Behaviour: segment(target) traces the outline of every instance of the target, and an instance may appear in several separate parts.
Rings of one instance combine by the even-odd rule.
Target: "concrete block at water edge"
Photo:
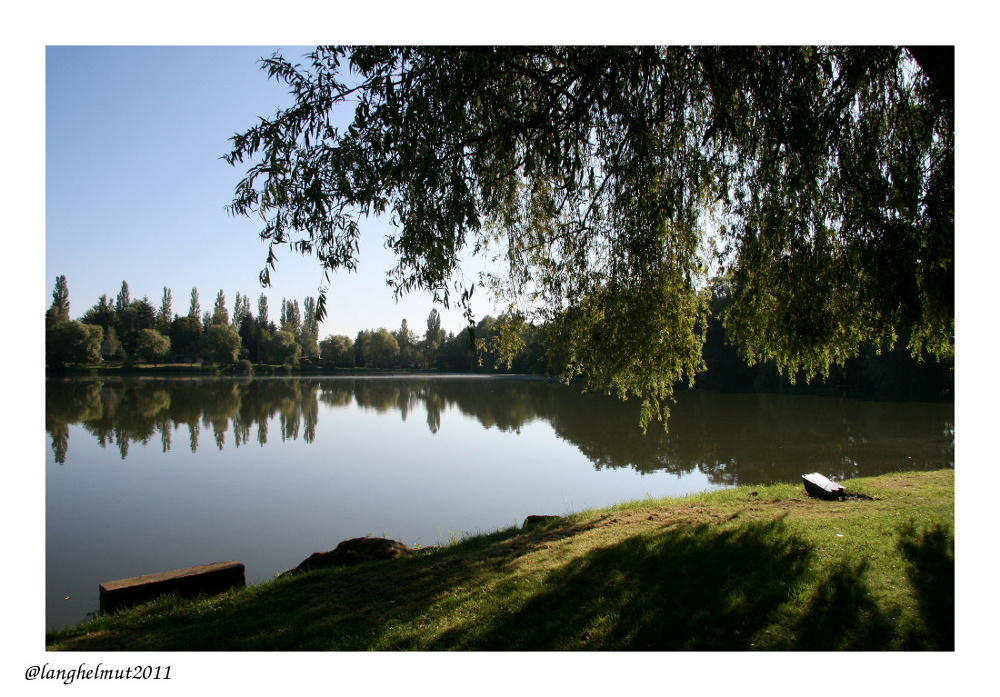
[[[231,560],[107,582],[100,585],[100,609],[102,613],[112,612],[120,608],[152,600],[161,595],[175,592],[183,596],[193,596],[202,593],[216,593],[225,591],[233,587],[242,587],[246,585],[244,564]]]

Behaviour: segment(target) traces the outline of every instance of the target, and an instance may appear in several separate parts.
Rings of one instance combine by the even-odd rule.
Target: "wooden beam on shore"
[[[231,560],[107,582],[100,585],[100,611],[105,614],[124,607],[152,600],[161,595],[175,592],[183,596],[192,596],[204,593],[219,593],[234,587],[242,587],[246,585],[244,564]]]

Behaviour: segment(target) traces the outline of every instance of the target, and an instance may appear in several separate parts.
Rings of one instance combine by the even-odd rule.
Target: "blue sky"
[[[167,47],[128,47],[49,46],[46,50],[46,151],[45,308],[49,306],[56,276],[66,275],[73,318],[78,318],[104,294],[113,300],[126,280],[132,300],[145,296],[159,308],[164,286],[171,290],[174,313],[187,314],[192,287],[197,287],[202,311],[211,310],[219,290],[223,290],[230,313],[237,293],[250,296],[254,315],[260,293],[267,294],[271,319],[277,320],[282,298],[299,301],[316,296],[324,280],[319,262],[286,249],[278,251],[279,263],[270,288],[261,288],[258,278],[268,247],[259,237],[260,219],[231,216],[224,210],[245,170],[219,159],[228,151],[228,137],[292,102],[285,88],[260,70],[258,61],[280,49],[288,59],[300,60],[309,47]],[[398,328],[403,318],[421,335],[433,304],[428,294],[414,292],[395,302],[384,276],[396,263],[383,244],[388,228],[382,219],[364,221],[357,273],[338,272],[328,284],[328,319],[320,326],[320,338],[332,333],[354,337],[361,329]],[[458,332],[464,325],[460,312],[439,307],[444,328]],[[477,319],[491,310],[481,299]]]

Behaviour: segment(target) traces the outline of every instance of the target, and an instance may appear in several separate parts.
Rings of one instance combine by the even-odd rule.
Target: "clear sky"
[[[165,286],[171,290],[173,312],[187,314],[193,287],[197,287],[202,312],[211,311],[219,290],[223,291],[231,314],[237,292],[251,297],[251,311],[256,315],[259,294],[267,295],[271,320],[278,321],[282,299],[303,301],[308,295],[315,298],[324,279],[318,260],[282,249],[270,288],[261,288],[258,277],[266,259],[267,244],[259,238],[260,218],[234,217],[224,210],[246,169],[220,160],[228,150],[228,138],[293,102],[286,89],[259,69],[259,60],[279,50],[292,61],[301,59],[310,47],[52,46],[46,47],[46,220],[45,269],[49,292],[43,301],[47,310],[57,275],[66,275],[72,319],[78,318],[105,293],[112,302],[126,280],[132,300],[145,296],[159,308]],[[411,329],[422,335],[433,304],[428,294],[416,291],[395,302],[384,275],[396,265],[394,255],[383,247],[389,224],[379,219],[363,220],[358,272],[339,271],[328,283],[328,317],[320,326],[319,339],[333,333],[354,337],[361,329],[397,328],[405,317]],[[458,332],[465,324],[460,312],[439,307],[444,329]],[[478,319],[491,311],[484,296],[475,308]]]

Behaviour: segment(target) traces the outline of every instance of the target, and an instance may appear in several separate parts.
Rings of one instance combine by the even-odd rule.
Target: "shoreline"
[[[875,476],[842,483],[861,498],[837,503],[811,499],[801,485],[746,486],[677,498],[630,502],[478,535],[401,559],[308,570],[192,601],[171,597],[46,635],[47,650],[504,650],[575,649],[834,650],[952,650],[954,646],[954,469]],[[691,612],[713,618],[723,629],[690,620]]]

